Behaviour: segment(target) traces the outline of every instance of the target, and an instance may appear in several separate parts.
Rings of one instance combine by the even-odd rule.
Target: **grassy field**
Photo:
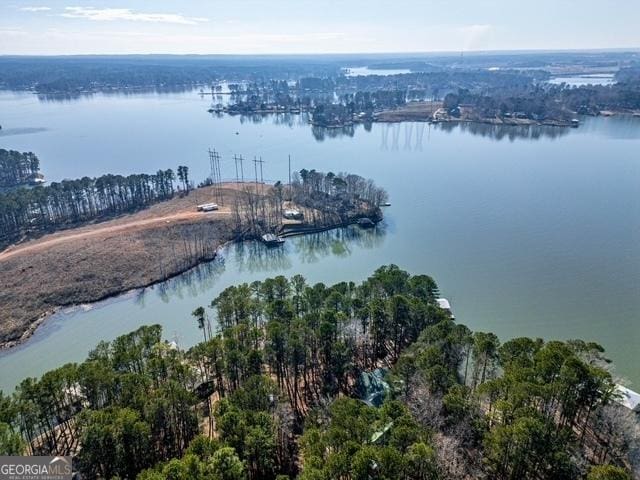
[[[215,201],[212,186],[198,189],[187,196],[166,201],[139,212],[108,221],[46,235],[38,239],[12,246],[0,254],[0,345],[6,347],[14,345],[27,338],[44,318],[58,307],[96,301],[132,289],[149,285],[187,270],[204,260],[213,258],[218,247],[233,238],[230,206],[237,191],[229,184],[224,190],[224,204],[219,211],[208,213],[196,212],[196,204]]]

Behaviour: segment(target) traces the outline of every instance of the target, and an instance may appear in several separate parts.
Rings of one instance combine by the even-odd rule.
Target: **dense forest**
[[[190,88],[222,80],[249,81],[266,78],[287,78],[309,75],[336,75],[340,68],[332,61],[319,61],[300,56],[245,56],[213,55],[209,56],[139,55],[119,56],[108,56],[21,57],[17,56],[6,56],[0,59],[0,88],[17,90],[33,90],[43,94],[54,93],[71,93],[138,89],[179,87]]]
[[[174,184],[175,174],[170,169],[151,174],[134,174],[126,176],[109,174],[94,178],[85,177],[78,179],[53,182],[49,185],[18,189],[0,194],[0,245],[30,233],[47,232],[93,220],[105,218],[139,209],[161,200],[171,198],[175,191]],[[184,167],[179,167],[184,188],[188,183],[188,170],[185,177]],[[20,154],[27,158],[38,159],[32,154]]]
[[[437,307],[438,285],[427,275],[411,275],[393,265],[382,267],[362,283],[308,284],[302,276],[279,277],[226,288],[208,307],[196,309],[184,324],[200,329],[203,341],[186,351],[163,340],[160,326],[145,326],[116,340],[99,344],[82,364],[69,364],[45,374],[41,379],[25,379],[12,395],[0,395],[0,453],[76,454],[76,465],[86,478],[137,478],[143,480],[228,480],[300,478],[304,480],[433,479],[631,479],[631,469],[638,467],[638,424],[633,415],[615,402],[614,384],[600,346],[580,341],[547,341],[520,337],[501,344],[495,334],[473,331],[453,321],[449,312]],[[367,402],[367,377],[382,371],[384,403]]]
[[[11,150],[0,149],[0,189],[5,188],[10,188],[28,184],[33,182],[39,178],[40,164],[38,157],[33,152],[26,152],[22,153],[17,151]]]

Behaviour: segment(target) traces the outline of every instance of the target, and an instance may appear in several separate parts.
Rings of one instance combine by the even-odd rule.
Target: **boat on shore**
[[[267,234],[262,235],[261,239],[264,244],[268,247],[275,247],[284,244],[285,240],[285,239],[281,237],[271,233]]]

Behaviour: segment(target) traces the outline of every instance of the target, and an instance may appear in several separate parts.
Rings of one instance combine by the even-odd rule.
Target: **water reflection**
[[[277,248],[269,248],[259,242],[251,241],[235,243],[225,247],[213,261],[201,264],[194,268],[173,278],[149,288],[142,289],[135,294],[135,304],[144,307],[149,295],[155,293],[163,302],[167,303],[174,299],[195,298],[211,290],[229,267],[234,271],[240,273],[264,273],[281,272],[292,269],[294,265],[299,263],[312,264],[330,256],[337,257],[349,257],[355,249],[372,249],[381,246],[388,229],[388,224],[384,220],[374,228],[366,230],[353,226],[316,233],[288,238],[283,247]]]
[[[163,302],[168,303],[174,298],[195,298],[212,289],[215,284],[225,271],[225,260],[223,256],[218,255],[215,259],[209,262],[203,263],[175,277],[148,289],[143,289],[143,292],[136,298],[136,302],[144,306],[144,295],[151,290],[155,290]]]
[[[146,87],[123,89],[92,91],[67,92],[37,93],[37,97],[40,102],[47,103],[64,103],[71,102],[83,99],[89,99],[95,96],[116,97],[129,97],[144,94],[157,94],[161,95],[170,94],[180,94],[195,91],[195,86],[168,86]]]
[[[42,127],[16,127],[14,128],[5,128],[0,131],[0,137],[10,136],[15,135],[20,135],[37,133],[46,131],[49,129]]]
[[[234,267],[238,272],[245,273],[272,272],[286,270],[292,268],[292,263],[288,254],[290,250],[290,245],[286,244],[282,247],[278,248],[269,248],[258,242],[244,242],[233,245],[230,249],[230,255],[233,259],[234,263]]]
[[[459,123],[439,123],[434,125],[435,128],[450,133],[457,129],[461,132],[468,133],[499,141],[506,139],[513,141],[517,139],[536,140],[543,138],[550,138],[555,139],[569,134],[573,130],[566,127],[559,127],[535,125],[496,125],[480,123],[465,122]]]
[[[309,264],[316,263],[328,256],[347,257],[351,255],[354,247],[366,249],[373,249],[381,245],[387,232],[387,224],[382,222],[372,229],[364,230],[358,227],[352,226],[340,229],[296,238],[295,246],[301,263],[305,263]]]
[[[238,115],[241,124],[251,123],[254,124],[261,124],[267,122],[269,122],[274,125],[285,126],[289,127],[302,126],[309,124],[309,115],[306,113],[298,114],[286,112],[287,113],[265,113],[243,114]],[[223,118],[226,114],[222,112],[215,112],[211,114],[217,118]]]
[[[434,124],[427,122],[408,122],[378,123],[381,136],[380,148],[384,151],[422,151],[424,142],[429,140],[430,134],[432,128],[448,133],[456,131],[499,141],[505,140],[514,141],[519,139],[530,140],[537,140],[545,138],[556,139],[577,131],[578,129],[540,125],[499,125],[471,122],[447,122]],[[258,124],[269,122],[274,125],[290,127],[310,125],[310,116],[307,112],[302,114],[288,113],[255,113],[257,114],[239,116],[241,124],[249,123]],[[326,140],[345,137],[352,138],[361,127],[366,132],[371,132],[373,128],[373,123],[352,124],[339,127],[324,127],[311,125],[311,131],[314,139],[318,142],[322,142]],[[637,134],[638,119],[630,116],[626,116],[629,123],[627,130],[633,139]],[[215,118],[224,118],[226,114],[219,112],[211,114]]]
[[[327,138],[354,137],[356,129],[358,125],[349,125],[341,127],[334,127],[330,128],[313,125],[312,128],[312,134],[315,140],[319,142],[323,141]]]
[[[310,115],[307,113],[296,114],[292,113],[281,113],[273,115],[273,119],[272,123],[275,125],[283,125],[288,127],[301,126],[309,124],[310,119]]]
[[[384,151],[397,151],[401,149],[405,151],[422,151],[424,142],[429,140],[432,129],[439,130],[448,133],[456,131],[473,135],[480,136],[499,141],[506,139],[513,141],[518,139],[535,140],[546,138],[559,138],[575,131],[565,127],[557,127],[534,125],[513,126],[509,125],[496,125],[466,122],[462,123],[438,123],[434,124],[422,122],[383,123],[380,127],[381,139],[380,149]]]

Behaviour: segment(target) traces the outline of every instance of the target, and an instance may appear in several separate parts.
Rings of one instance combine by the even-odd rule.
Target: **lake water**
[[[310,282],[364,279],[381,264],[395,263],[414,273],[427,273],[435,277],[443,295],[451,301],[457,320],[476,330],[495,331],[503,340],[516,336],[539,336],[547,338],[579,338],[601,342],[616,365],[616,373],[640,389],[640,195],[640,119],[628,117],[586,118],[578,129],[488,127],[482,125],[432,126],[422,123],[386,124],[327,131],[312,129],[301,115],[246,118],[213,116],[206,111],[212,99],[188,92],[165,94],[98,95],[69,100],[41,100],[30,94],[0,93],[0,147],[33,151],[39,155],[47,180],[115,172],[125,174],[188,165],[195,181],[208,175],[207,148],[215,148],[222,153],[223,177],[235,176],[232,154],[262,155],[266,179],[287,179],[287,155],[291,155],[293,168],[351,172],[372,178],[389,191],[392,206],[386,209],[385,222],[372,233],[353,228],[287,240],[283,250],[267,250],[253,242],[225,249],[219,259],[164,284],[95,305],[59,313],[47,321],[25,345],[0,355],[0,389],[11,390],[23,377],[38,375],[65,362],[82,360],[95,344],[149,323],[162,323],[166,336],[186,348],[201,338],[190,312],[199,305],[208,305],[225,286],[275,275],[302,273]]]
[[[611,85],[616,83],[614,76],[614,74],[608,74],[605,73],[601,74],[587,74],[583,75],[561,76],[554,77],[549,80],[549,83],[559,85],[564,83],[569,86],[574,86],[576,87],[590,85]]]
[[[382,76],[405,74],[411,73],[411,69],[383,69],[364,67],[348,67],[345,69],[346,73],[345,76],[349,77],[377,75]]]

